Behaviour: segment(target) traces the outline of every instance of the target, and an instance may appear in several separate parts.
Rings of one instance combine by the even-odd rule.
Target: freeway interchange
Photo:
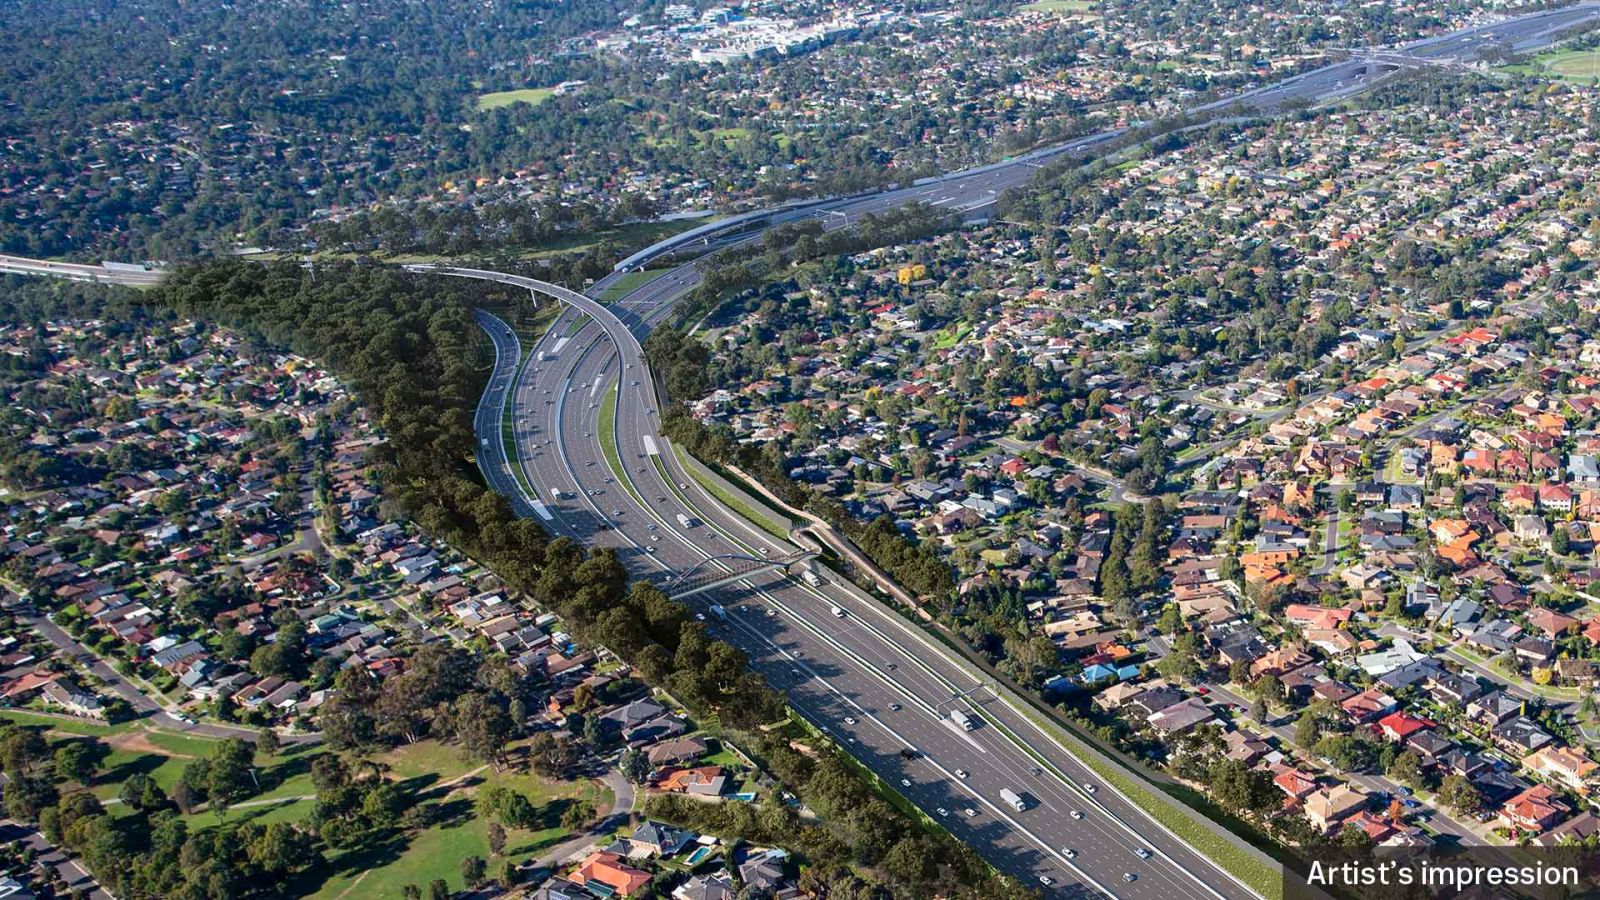
[[[680,573],[705,569],[724,583],[686,597],[721,637],[738,646],[797,712],[951,833],[975,847],[996,868],[1055,895],[1182,898],[1239,898],[1257,895],[1109,784],[1085,763],[1098,752],[1036,721],[1021,700],[979,678],[969,663],[866,593],[832,576],[814,583],[784,561],[799,557],[802,549],[748,521],[703,487],[660,434],[659,400],[638,343],[701,282],[692,262],[670,270],[610,304],[538,280],[483,270],[417,265],[412,272],[500,282],[560,301],[564,308],[549,329],[528,348],[504,322],[481,310],[476,318],[494,344],[495,364],[474,419],[480,465],[489,484],[554,534],[615,549],[632,574],[669,589]],[[751,240],[780,223],[814,218],[826,229],[847,228],[865,216],[915,202],[967,216],[982,215],[1046,164],[1137,137],[1119,128],[994,163],[876,193],[805,203],[704,226],[635,253],[589,290],[596,296],[623,274],[672,254],[709,252]],[[1591,2],[1468,28],[1396,47],[1352,49],[1347,59],[1192,110],[1195,115],[1243,117],[1341,100],[1382,83],[1396,71],[1427,66],[1460,66],[1506,49],[1522,52],[1548,45],[1570,28],[1600,18],[1600,3]],[[93,266],[0,256],[0,271],[139,285],[153,284],[162,273],[126,266]],[[1276,865],[1214,824],[1192,817],[1269,870]],[[968,732],[951,720],[957,710],[981,723]],[[1002,797],[1002,790],[1022,795],[1022,810]],[[753,571],[735,558],[770,562]]]
[[[893,787],[1006,873],[1062,893],[1201,898],[1244,897],[1253,895],[1100,779],[1058,735],[1035,724],[1016,701],[977,681],[961,658],[860,590],[831,577],[815,585],[781,571],[766,569],[688,599],[720,636],[744,650],[757,670],[787,695],[795,709]],[[634,335],[611,310],[582,295],[531,279],[479,270],[416,266],[411,270],[505,282],[570,304],[532,348],[526,348],[503,321],[480,311],[479,320],[496,346],[496,365],[476,416],[485,477],[525,515],[536,515],[552,533],[615,549],[633,574],[667,585],[674,575],[721,555],[784,558],[799,550],[738,516],[705,491],[661,438],[655,392]],[[608,391],[615,391],[612,468],[597,419]],[[959,709],[983,723],[968,733],[950,720],[950,710]],[[1029,798],[1028,808],[1019,812],[1000,797],[1007,788]],[[502,439],[504,419],[511,420],[516,459],[508,458]],[[676,517],[681,514],[696,524],[685,529]]]
[[[789,697],[792,707],[897,791],[1006,873],[1054,894],[1100,894],[1118,897],[1246,897],[1258,893],[1201,854],[1084,764],[1092,750],[1038,724],[1003,687],[982,683],[967,662],[854,586],[833,577],[814,583],[779,565],[742,574],[727,558],[788,559],[800,549],[763,531],[704,489],[660,434],[659,400],[638,342],[700,283],[698,268],[687,263],[610,303],[532,279],[480,270],[413,265],[412,271],[498,281],[558,300],[566,307],[534,347],[525,349],[506,323],[480,310],[478,320],[495,344],[496,365],[476,416],[482,466],[489,483],[556,534],[616,550],[631,572],[669,588],[675,574],[707,567],[726,571],[723,586],[687,598],[720,636],[746,651],[752,666]],[[1466,29],[1385,51],[1356,51],[1349,59],[1192,111],[1205,114],[1270,112],[1299,102],[1326,103],[1370,89],[1401,68],[1457,65],[1500,48],[1531,49],[1600,14],[1600,5],[1591,3]],[[1124,134],[1107,131],[998,163],[874,194],[788,208],[754,221],[753,233],[706,227],[642,250],[589,290],[596,296],[623,273],[685,249],[707,251],[751,240],[780,222],[814,218],[829,230],[913,201],[971,216],[987,209],[1053,159],[1085,153]],[[983,724],[967,732],[951,721],[956,709]],[[514,454],[507,454],[502,428],[509,418]],[[1001,796],[1004,790],[1023,795],[1020,809]]]

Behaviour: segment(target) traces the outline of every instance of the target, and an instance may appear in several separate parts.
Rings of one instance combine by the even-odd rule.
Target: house
[[[752,855],[738,866],[740,880],[745,886],[758,891],[765,891],[769,896],[779,894],[786,878],[784,865],[787,855],[784,851],[775,849]]]
[[[1539,846],[1548,847],[1560,846],[1569,842],[1582,843],[1600,834],[1600,817],[1590,811],[1586,811],[1581,814],[1565,821],[1539,835],[1533,843]]]
[[[627,840],[631,848],[630,857],[636,854],[646,854],[654,856],[665,857],[673,855],[695,839],[690,833],[666,824],[646,820],[637,827]]]
[[[703,739],[696,737],[686,737],[662,741],[650,747],[646,752],[647,761],[654,767],[683,763],[700,757],[707,753],[709,747]]]
[[[1581,749],[1561,746],[1544,746],[1523,760],[1523,764],[1530,772],[1558,783],[1567,788],[1586,794],[1594,783],[1596,774],[1600,771],[1600,765],[1589,759]]]
[[[694,768],[672,769],[663,773],[657,785],[660,790],[703,796],[721,796],[727,785],[727,777],[724,770],[717,766],[703,766]]]
[[[1412,736],[1433,727],[1433,723],[1421,718],[1402,711],[1391,712],[1378,721],[1378,729],[1390,743],[1404,743]]]
[[[1304,800],[1304,813],[1313,826],[1324,832],[1330,831],[1367,804],[1367,794],[1345,784],[1335,786],[1321,789],[1313,793]]]
[[[58,680],[54,680],[43,685],[40,691],[41,697],[49,704],[60,707],[69,714],[88,718],[105,719],[106,711],[99,697]]]
[[[1184,733],[1199,725],[1216,719],[1214,714],[1201,698],[1195,697],[1167,707],[1149,717],[1148,724],[1155,730],[1165,736],[1169,736]]]
[[[696,875],[674,889],[671,894],[672,900],[734,900],[739,890],[726,871],[710,875]]]
[[[1496,726],[1491,732],[1491,739],[1496,747],[1519,758],[1523,757],[1551,743],[1554,739],[1534,721],[1521,714]]]
[[[1524,705],[1522,701],[1502,691],[1496,691],[1468,702],[1467,715],[1471,720],[1493,727],[1497,726],[1521,714]]]
[[[1524,790],[1503,804],[1498,817],[1498,824],[1512,831],[1536,834],[1546,831],[1564,819],[1571,812],[1567,805],[1559,800],[1554,790],[1544,785],[1537,785]]]
[[[587,888],[591,883],[601,885],[610,892],[625,897],[641,893],[653,877],[648,873],[626,865],[621,855],[607,851],[596,851],[585,858],[567,879],[573,883]]]

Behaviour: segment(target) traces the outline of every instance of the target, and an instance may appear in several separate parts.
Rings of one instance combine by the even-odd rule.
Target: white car
[[[1149,859],[1151,855],[1151,851],[1143,847],[1136,849],[1136,855],[1142,859]]]
[[[1074,859],[1077,855],[1075,850],[1071,848],[1063,848],[1062,854],[1068,859]]]
[[[969,777],[969,773],[962,769],[956,769],[954,773],[958,778],[964,780]]]
[[[969,818],[976,817],[978,814],[977,810],[971,807],[968,807],[963,810],[964,815]]]
[[[1037,878],[1041,884],[1045,886],[1050,886],[1054,883],[1052,878],[1047,875],[1041,875]]]
[[[851,716],[846,716],[844,719],[845,723],[849,725],[853,725],[857,724],[857,720]]]
[[[1097,786],[1092,783],[1085,783],[1084,788],[1088,793],[1093,794],[1097,792]]]
[[[1071,818],[1075,820],[1082,820],[1083,816],[1082,812],[1078,810],[1073,810],[1070,814]]]
[[[901,781],[901,785],[907,788],[911,787],[911,783],[909,779],[904,779],[904,777]]]
[[[943,817],[947,817],[949,813],[946,808],[940,807],[936,811],[939,816]]]

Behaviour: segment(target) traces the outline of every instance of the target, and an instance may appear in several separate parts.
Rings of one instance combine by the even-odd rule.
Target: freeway
[[[1003,871],[1062,893],[1199,897],[1248,896],[1252,893],[1094,776],[1062,738],[1035,725],[1001,689],[976,681],[967,664],[864,594],[834,578],[815,586],[789,572],[769,570],[728,579],[732,584],[689,601],[710,613],[720,635],[746,651],[756,669],[788,695],[795,709]],[[722,556],[782,558],[797,550],[741,518],[700,487],[662,439],[655,391],[638,344],[700,281],[692,263],[661,275],[608,306],[555,285],[487,271],[416,266],[412,270],[500,281],[556,298],[569,307],[527,356],[504,323],[479,317],[496,345],[497,365],[478,415],[486,478],[555,533],[615,549],[633,574],[670,586],[674,574],[707,565],[733,572]],[[879,194],[783,211],[782,219],[817,217],[827,229],[846,227],[864,216],[915,201],[970,214],[986,208],[1056,155],[1088,150],[1119,135],[1110,131],[1022,157]],[[1196,110],[1275,109],[1295,101],[1328,102],[1371,87],[1399,66],[1354,58]],[[1481,48],[1538,39],[1595,17],[1600,5],[1588,4],[1413,43],[1403,49],[1408,57],[1454,58],[1464,45]],[[724,235],[707,228],[675,245],[672,239],[630,259],[638,268],[666,253],[755,239],[746,232]],[[955,708],[979,717],[986,724],[971,733],[956,728],[948,714]],[[517,460],[509,460],[502,445],[501,421],[509,411]],[[998,798],[1003,788],[1023,792],[1028,808],[1018,811]],[[629,267],[621,266],[590,290],[597,294]]]
[[[736,583],[685,600],[705,614],[718,635],[734,643],[802,715],[1002,870],[1062,894],[1215,898],[1253,895],[1099,779],[1058,736],[1039,727],[1010,700],[974,679],[964,661],[862,592],[831,577],[814,586],[790,572],[769,570],[729,578]],[[723,507],[697,484],[661,437],[654,388],[635,337],[612,310],[582,295],[534,280],[478,270],[412,266],[411,271],[495,280],[556,298],[570,306],[527,353],[504,322],[482,313],[479,320],[496,346],[496,364],[478,414],[483,467],[491,484],[508,493],[519,510],[532,510],[553,533],[615,549],[632,573],[669,587],[676,574],[729,554],[776,560],[798,551]],[[517,451],[514,463],[500,450],[502,423],[509,412]],[[948,717],[951,709],[962,709],[984,723],[971,733],[962,730]],[[612,447],[603,446],[598,411],[613,408]],[[1030,797],[1029,808],[1019,812],[1000,798],[1007,788]]]
[[[132,286],[152,286],[159,283],[165,275],[164,271],[115,263],[92,265],[0,255],[0,273],[56,277],[72,280]]]
[[[1395,72],[1425,66],[1463,66],[1506,52],[1524,53],[1545,48],[1575,27],[1600,20],[1600,2],[1592,1],[1464,27],[1455,31],[1386,48],[1380,47],[1345,50],[1349,57],[1312,70],[1189,109],[1190,117],[1268,114],[1299,105],[1317,106],[1342,101],[1384,83]],[[819,217],[832,228],[846,225],[869,213],[875,214],[915,201],[969,215],[991,209],[1005,191],[1029,181],[1039,168],[1063,157],[1081,155],[1128,133],[1126,127],[1101,132],[1014,156],[1001,161],[922,180],[911,186],[773,210],[770,224]],[[688,249],[707,249],[718,228],[710,224],[664,240],[617,263],[618,270],[643,269],[660,257]],[[719,224],[743,227],[761,214],[751,212]]]

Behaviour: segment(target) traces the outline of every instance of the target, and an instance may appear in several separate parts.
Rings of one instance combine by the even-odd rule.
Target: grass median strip
[[[645,501],[635,488],[632,481],[627,475],[623,466],[615,440],[615,417],[617,402],[617,393],[620,388],[620,382],[605,392],[599,407],[597,433],[604,459],[620,485],[628,492],[641,507],[645,507]]]
[[[764,515],[757,509],[719,484],[700,469],[696,462],[674,444],[672,450],[683,467],[697,483],[715,498],[736,513],[779,539],[787,539],[788,530],[781,527],[768,516]]]

